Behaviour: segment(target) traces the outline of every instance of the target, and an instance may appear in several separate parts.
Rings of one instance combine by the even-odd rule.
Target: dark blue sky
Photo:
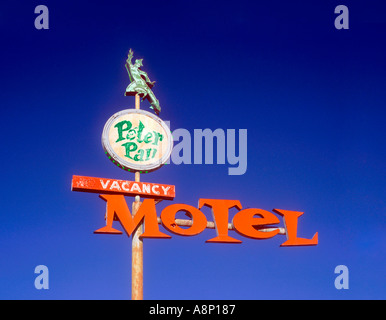
[[[104,225],[105,202],[96,195],[70,192],[72,174],[132,180],[134,175],[117,168],[107,160],[100,142],[104,123],[117,111],[134,107],[134,98],[123,96],[129,81],[124,65],[129,48],[133,48],[135,58],[143,58],[144,69],[157,83],[153,90],[162,106],[161,119],[171,121],[171,129],[248,129],[248,170],[243,176],[228,176],[228,165],[168,165],[150,174],[141,176],[141,180],[176,185],[176,199],[158,204],[158,214],[167,204],[184,203],[196,206],[200,198],[237,199],[244,206],[269,210],[276,208],[306,212],[299,220],[299,235],[310,239],[318,231],[320,243],[314,247],[283,248],[284,235],[261,241],[234,236],[243,241],[242,245],[206,244],[205,240],[215,235],[212,229],[194,237],[172,236],[171,240],[144,240],[144,299],[385,299],[386,153],[385,105],[386,101],[386,6],[384,1],[323,1],[154,1],[76,1],[14,2],[1,5],[0,19],[1,59],[0,96],[2,115],[2,203],[0,231],[0,299],[130,299],[131,241],[125,236],[94,235],[93,231]],[[43,264],[50,269],[50,290],[35,290],[34,267]],[[49,30],[34,29],[35,7],[44,3],[49,9]],[[336,30],[334,8],[341,3],[349,7],[349,30]],[[342,264],[349,268],[349,290],[336,290],[334,268]],[[145,101],[142,108],[149,110]]]

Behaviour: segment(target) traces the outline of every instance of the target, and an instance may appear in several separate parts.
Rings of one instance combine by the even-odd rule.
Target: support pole
[[[132,235],[132,300],[143,300],[143,240],[138,237],[143,233],[143,225],[144,224],[140,223]],[[139,196],[136,196],[132,207],[132,211],[134,217],[141,204]],[[135,99],[135,109],[140,109],[140,97],[137,93]],[[135,171],[135,182],[140,182],[140,173]]]

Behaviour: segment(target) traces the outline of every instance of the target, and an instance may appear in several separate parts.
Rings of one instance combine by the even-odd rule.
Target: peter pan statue
[[[146,98],[149,102],[151,106],[150,106],[154,111],[158,116],[161,110],[159,103],[151,89],[154,85],[155,81],[151,82],[146,72],[139,69],[144,65],[142,63],[143,59],[136,59],[133,65],[131,61],[133,57],[133,51],[130,49],[127,60],[125,65],[129,75],[131,82],[126,89],[125,96],[134,96],[138,93],[142,99],[142,101]]]

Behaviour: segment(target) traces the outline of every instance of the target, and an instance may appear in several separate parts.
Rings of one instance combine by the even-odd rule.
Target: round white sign
[[[113,163],[124,170],[131,172],[137,172],[146,173],[157,169],[167,162],[173,147],[173,139],[169,128],[160,118],[149,112],[138,109],[127,109],[114,114],[105,124],[102,135],[102,144],[106,154]]]

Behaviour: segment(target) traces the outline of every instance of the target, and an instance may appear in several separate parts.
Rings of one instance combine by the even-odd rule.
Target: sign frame
[[[105,124],[102,134],[102,145],[106,155],[108,156],[110,160],[123,170],[130,172],[134,172],[147,173],[158,169],[166,163],[170,157],[173,147],[173,138],[170,129],[162,119],[151,113],[147,111],[139,109],[126,109],[118,112],[113,115],[109,118]],[[149,164],[137,164],[127,161],[116,153],[110,143],[109,138],[109,133],[112,125],[116,119],[127,114],[139,114],[150,118],[157,123],[162,127],[166,134],[165,138],[167,141],[167,145],[166,152],[158,159]]]

